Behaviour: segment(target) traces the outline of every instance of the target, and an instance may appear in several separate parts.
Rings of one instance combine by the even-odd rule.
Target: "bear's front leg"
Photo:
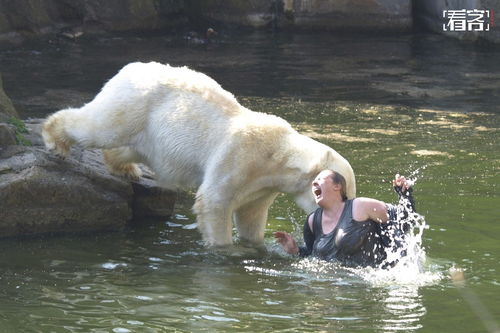
[[[241,241],[255,245],[261,245],[263,244],[265,229],[267,222],[268,212],[269,208],[274,201],[278,193],[270,193],[255,200],[249,202],[236,209],[234,214],[236,227]]]
[[[103,150],[103,158],[106,165],[111,174],[119,176],[123,176],[133,180],[136,180],[140,178],[142,174],[142,172],[138,165],[133,162],[139,162],[141,159],[139,155],[132,148],[128,147],[121,147],[119,148]]]
[[[199,229],[203,237],[203,239],[208,246],[226,246],[232,244],[232,211],[227,206],[227,202],[224,203],[213,199],[206,195],[202,194],[198,191],[193,209],[194,212],[197,216],[198,229]]]

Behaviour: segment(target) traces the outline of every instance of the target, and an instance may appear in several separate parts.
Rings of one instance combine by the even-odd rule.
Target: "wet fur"
[[[300,207],[309,212],[316,207],[310,188],[311,181],[322,169],[331,169],[344,175],[347,182],[347,193],[350,198],[355,197],[355,179],[350,163],[333,149],[298,133],[285,121],[279,117],[251,111],[240,105],[234,97],[209,77],[184,67],[173,67],[156,63],[133,63],[126,66],[108,82],[93,100],[80,108],[70,108],[56,112],[45,121],[42,134],[47,148],[65,156],[75,143],[88,148],[103,148],[106,165],[112,173],[132,178],[139,178],[140,170],[135,163],[144,163],[154,171],[160,185],[171,189],[193,187],[198,188],[193,209],[197,216],[198,225],[205,241],[210,245],[227,245],[232,243],[232,221],[234,220],[240,239],[254,243],[262,243],[269,208],[279,192],[292,193]]]

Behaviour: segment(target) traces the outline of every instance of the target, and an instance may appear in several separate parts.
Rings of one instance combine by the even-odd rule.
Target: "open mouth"
[[[321,190],[321,189],[317,187],[316,186],[313,190],[314,195],[317,197],[321,196],[322,191]]]

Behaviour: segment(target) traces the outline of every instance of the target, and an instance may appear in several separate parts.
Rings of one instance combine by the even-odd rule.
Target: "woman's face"
[[[332,179],[333,172],[329,170],[322,170],[312,182],[312,192],[316,202],[320,207],[325,202],[331,199],[335,191],[335,185]]]

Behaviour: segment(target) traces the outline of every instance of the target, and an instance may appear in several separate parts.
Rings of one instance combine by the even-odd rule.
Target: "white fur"
[[[89,103],[80,108],[64,109],[50,116],[44,124],[43,137],[48,148],[66,155],[73,142],[88,147],[107,149],[106,162],[112,172],[137,177],[139,172],[133,162],[143,162],[155,171],[160,186],[172,189],[190,187],[198,187],[194,209],[204,240],[211,245],[226,245],[232,243],[232,223],[233,217],[241,239],[256,243],[263,241],[268,209],[279,192],[293,193],[299,206],[308,212],[316,208],[310,188],[313,179],[323,168],[339,172],[346,178],[348,198],[355,197],[355,179],[350,163],[333,149],[298,133],[285,121],[279,117],[251,111],[240,105],[231,93],[226,91],[212,79],[207,76],[184,67],[179,68],[153,63],[133,63],[126,66],[104,86],[101,92]]]

